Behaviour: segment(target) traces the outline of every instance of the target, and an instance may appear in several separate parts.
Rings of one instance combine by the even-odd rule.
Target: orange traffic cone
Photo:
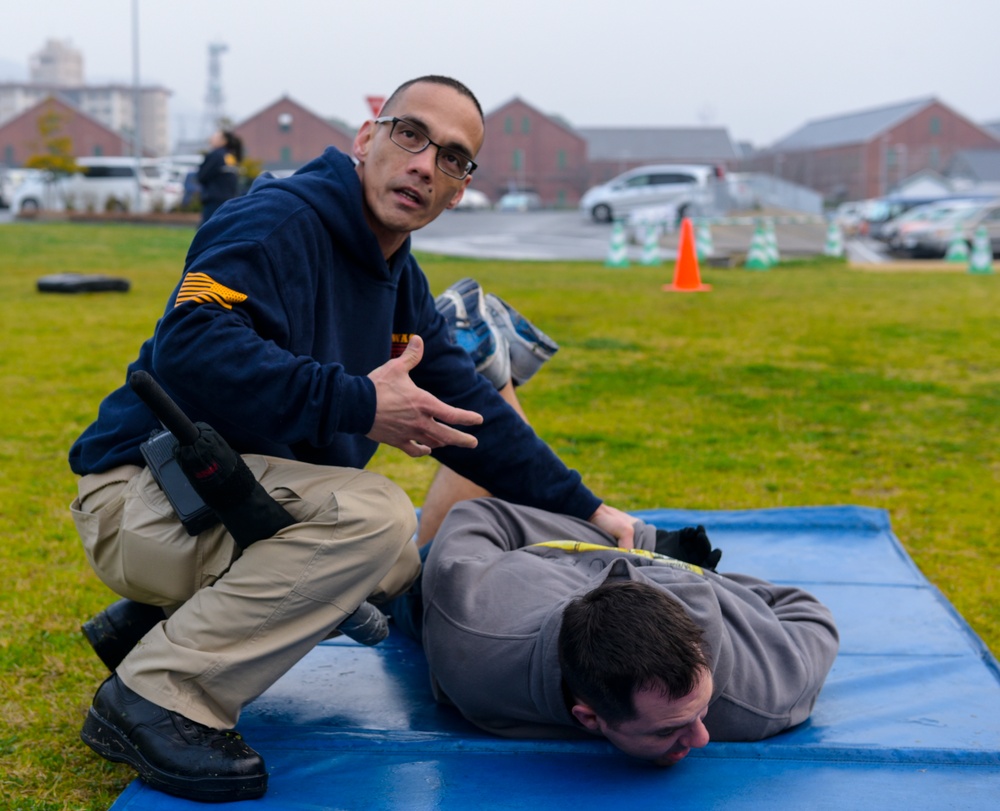
[[[672,284],[662,286],[663,291],[690,292],[710,291],[712,286],[703,284],[700,280],[699,267],[692,223],[689,218],[685,218],[682,222],[674,279]]]

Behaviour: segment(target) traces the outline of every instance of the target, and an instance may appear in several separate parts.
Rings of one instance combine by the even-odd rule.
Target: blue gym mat
[[[857,507],[823,507],[729,512],[662,510],[636,512],[645,520],[667,529],[703,523],[724,555],[720,569],[803,586],[831,607],[841,631],[841,651],[809,721],[770,740],[755,744],[711,743],[671,769],[657,769],[624,756],[602,741],[560,742],[498,739],[476,730],[452,709],[434,704],[421,648],[396,632],[374,649],[339,640],[321,645],[245,710],[238,729],[264,757],[271,774],[265,798],[231,805],[260,811],[322,809],[417,811],[436,809],[686,809],[994,809],[1000,807],[1000,666],[971,629],[905,554],[884,511]],[[162,794],[135,780],[111,807],[116,811],[174,811],[206,807]]]

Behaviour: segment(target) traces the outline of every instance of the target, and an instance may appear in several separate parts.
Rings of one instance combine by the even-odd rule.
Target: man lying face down
[[[702,529],[667,533],[637,520],[634,551],[616,548],[614,538],[584,521],[490,498],[458,503],[449,513],[429,550],[420,585],[424,607],[422,635],[436,697],[485,730],[508,737],[565,738],[598,734],[629,755],[670,766],[711,740],[752,741],[767,738],[807,719],[837,653],[838,635],[829,610],[805,591],[739,574],[718,574],[710,568],[719,560]]]

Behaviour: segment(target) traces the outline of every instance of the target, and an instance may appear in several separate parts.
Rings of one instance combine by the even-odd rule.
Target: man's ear
[[[471,174],[463,180],[461,188],[456,193],[446,206],[445,209],[452,209],[456,207],[461,200],[467,187],[471,181]]]
[[[357,160],[363,162],[370,150],[371,142],[373,138],[376,126],[372,120],[368,120],[361,126],[356,134],[353,144],[353,153]]]
[[[594,732],[600,732],[600,727],[597,714],[590,706],[578,699],[571,709],[571,713],[581,725],[589,731]]]

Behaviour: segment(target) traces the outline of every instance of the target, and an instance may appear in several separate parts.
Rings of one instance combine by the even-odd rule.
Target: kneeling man
[[[702,528],[670,533],[637,521],[634,550],[617,549],[614,538],[587,522],[489,498],[458,503],[449,513],[431,545],[422,574],[423,640],[437,699],[455,705],[466,718],[487,731],[509,737],[561,738],[599,734],[625,753],[662,765],[672,765],[710,740],[751,741],[767,738],[806,720],[837,653],[838,636],[830,611],[805,591],[739,574],[719,574],[712,570],[721,553],[712,550]],[[693,563],[656,553],[658,546]]]

